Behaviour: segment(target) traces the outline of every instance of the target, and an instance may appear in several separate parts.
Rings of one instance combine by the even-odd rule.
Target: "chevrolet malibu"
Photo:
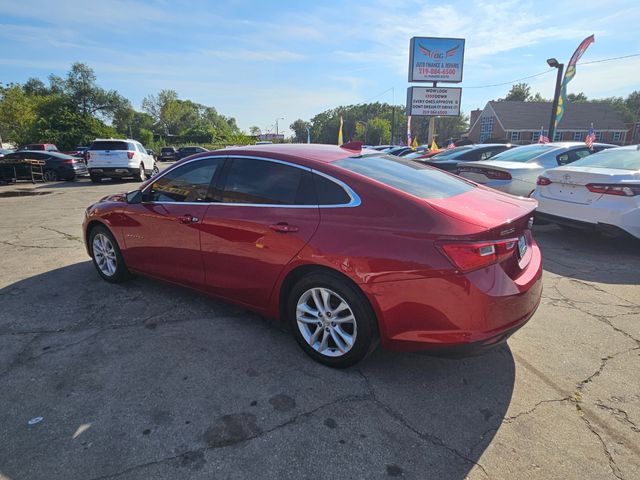
[[[386,349],[460,352],[477,351],[504,341],[534,314],[541,296],[542,255],[530,232],[536,201],[521,199],[474,184],[440,170],[352,144],[342,146],[289,144],[237,147],[188,157],[141,185],[139,190],[104,198],[87,209],[84,224],[86,246],[99,275],[108,282],[122,282],[133,272],[190,287],[289,324],[299,345],[312,358],[328,366],[342,368],[355,364],[380,344]]]

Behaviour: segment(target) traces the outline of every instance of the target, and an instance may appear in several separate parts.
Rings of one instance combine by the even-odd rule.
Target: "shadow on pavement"
[[[0,290],[0,377],[3,387],[0,391],[0,471],[11,478],[92,478],[123,473],[123,478],[173,478],[189,475],[194,478],[378,478],[390,477],[463,479],[475,465],[500,426],[511,400],[515,374],[514,359],[508,346],[501,346],[482,356],[453,360],[415,354],[378,351],[353,369],[339,371],[323,367],[306,357],[289,333],[247,311],[171,285],[137,277],[123,286],[102,282],[88,261],[25,279]],[[27,420],[40,415],[44,421],[30,427]]]
[[[607,237],[597,233],[585,231],[565,229],[552,225],[534,226],[534,235],[540,246],[543,255],[544,269],[558,275],[566,276],[582,280],[610,284],[640,284],[640,240],[631,237],[617,238]],[[611,258],[615,257],[616,261],[612,263]]]

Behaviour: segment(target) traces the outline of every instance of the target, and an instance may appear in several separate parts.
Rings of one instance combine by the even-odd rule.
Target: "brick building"
[[[552,107],[551,102],[489,101],[483,110],[477,109],[470,113],[470,129],[467,135],[475,144],[490,141],[506,141],[517,144],[527,144],[539,142],[540,126],[544,126],[544,135],[548,135],[548,128]],[[607,103],[588,102],[567,104],[564,115],[554,136],[554,141],[583,141],[592,123],[596,137],[595,141],[621,145],[626,144],[628,128],[618,113]]]

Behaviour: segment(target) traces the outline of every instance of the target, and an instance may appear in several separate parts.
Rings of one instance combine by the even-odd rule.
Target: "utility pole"
[[[307,134],[307,144],[308,144],[312,143],[310,141],[310,128],[308,125],[304,128],[306,128]]]

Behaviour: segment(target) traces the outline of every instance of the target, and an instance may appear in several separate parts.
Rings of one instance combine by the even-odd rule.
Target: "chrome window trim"
[[[172,202],[168,201],[158,202],[141,202],[145,204],[168,204],[191,205],[230,206],[255,207],[264,208],[325,208],[349,208],[361,205],[361,200],[358,194],[344,182],[323,172],[307,167],[293,163],[281,160],[262,157],[239,155],[211,155],[213,156],[201,157],[187,161],[174,168],[170,168],[163,172],[142,191],[149,189],[155,182],[170,172],[184,165],[194,162],[217,158],[230,159],[237,158],[273,162],[296,168],[316,174],[324,177],[340,186],[347,194],[350,198],[350,202],[345,204],[325,205],[316,204],[300,205],[266,204],[237,203],[219,202]]]

